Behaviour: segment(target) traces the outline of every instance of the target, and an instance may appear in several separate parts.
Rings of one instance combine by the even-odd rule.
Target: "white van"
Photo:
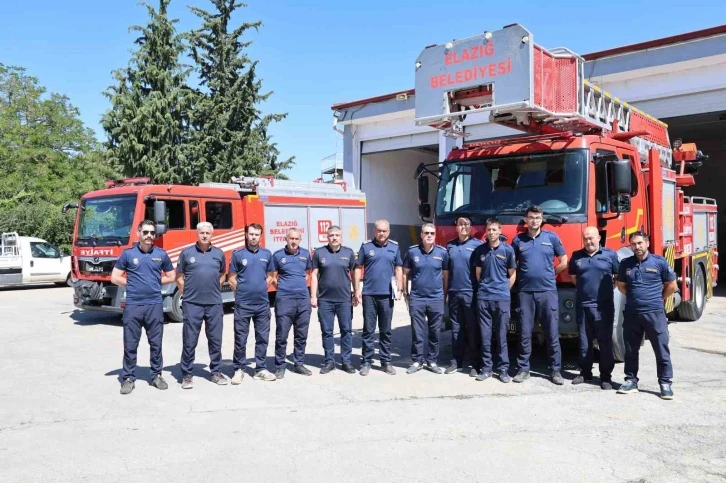
[[[2,233],[0,248],[0,286],[33,284],[38,283],[54,283],[58,285],[72,285],[71,272],[71,257],[65,254],[56,246],[40,238],[20,236],[14,232],[9,233]]]

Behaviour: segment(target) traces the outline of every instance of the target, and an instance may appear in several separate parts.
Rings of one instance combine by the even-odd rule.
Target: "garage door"
[[[726,110],[726,89],[716,89],[709,91],[638,102],[633,103],[636,107],[653,116],[660,119],[664,118],[705,113]]]
[[[427,146],[438,146],[439,140],[438,131],[433,131],[402,136],[398,136],[371,140],[363,141],[361,150],[362,154],[366,154]]]

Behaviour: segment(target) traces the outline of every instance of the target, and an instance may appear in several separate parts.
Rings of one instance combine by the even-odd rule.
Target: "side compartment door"
[[[332,226],[340,226],[340,209],[336,207],[310,207],[310,225],[311,229],[309,233],[308,244],[304,246],[312,252],[315,248],[323,246],[327,244],[327,230]],[[343,236],[343,244],[346,245],[345,234]]]

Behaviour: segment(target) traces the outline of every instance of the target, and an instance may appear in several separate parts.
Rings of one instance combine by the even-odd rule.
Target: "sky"
[[[254,43],[249,48],[250,57],[259,61],[258,70],[265,90],[275,92],[261,107],[264,113],[288,113],[288,117],[271,129],[283,157],[296,156],[296,166],[286,174],[297,181],[319,178],[321,158],[338,152],[342,158],[342,136],[333,130],[332,104],[414,88],[414,62],[423,47],[502,28],[506,24],[519,23],[531,31],[536,42],[546,47],[566,46],[582,54],[726,24],[726,12],[721,1],[696,1],[614,0],[604,3],[559,1],[505,1],[458,0],[454,3],[411,1],[371,0],[359,2],[306,0],[247,0],[247,7],[237,10],[236,24],[245,21],[263,21],[259,32],[252,31],[243,39]],[[106,139],[98,121],[110,104],[102,92],[112,84],[112,70],[126,66],[134,46],[130,25],[148,23],[147,10],[132,0],[2,0],[0,11],[0,63],[23,67],[51,92],[65,94],[80,111],[82,119],[101,141]],[[210,0],[171,0],[170,17],[179,19],[178,30],[198,28],[200,20],[188,11],[188,4],[211,10]],[[148,0],[156,8],[159,0]]]

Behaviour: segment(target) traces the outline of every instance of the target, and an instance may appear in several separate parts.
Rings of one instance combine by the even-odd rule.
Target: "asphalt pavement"
[[[397,375],[381,373],[377,359],[368,378],[338,370],[320,376],[323,355],[318,316],[313,312],[305,362],[314,372],[310,378],[289,372],[281,382],[253,381],[251,367],[241,386],[215,386],[208,380],[206,339],[202,333],[197,351],[194,390],[180,389],[181,324],[169,323],[164,327],[164,375],[171,387],[163,392],[148,385],[149,353],[145,335],[139,349],[136,391],[121,397],[118,379],[122,360],[122,325],[118,316],[77,311],[73,306],[71,288],[37,287],[0,291],[0,482],[234,481],[359,482],[383,481],[484,482],[726,482],[726,297],[723,291],[710,301],[700,322],[670,324],[675,400],[660,400],[653,353],[648,343],[641,350],[641,393],[621,396],[593,385],[570,385],[577,372],[576,343],[564,343],[565,386],[555,386],[545,377],[546,355],[543,347],[535,347],[532,378],[523,384],[504,384],[496,379],[478,382],[463,373],[439,376],[424,370],[409,376],[411,332],[404,302],[395,304],[393,352]],[[233,317],[225,314],[223,353],[225,375],[232,377]],[[354,316],[354,365],[360,363],[362,316],[358,307]],[[442,333],[442,365],[450,352],[450,331]],[[616,364],[614,382],[623,382],[623,364]],[[267,360],[271,365],[274,348],[274,322]],[[249,335],[247,355],[254,355],[254,335]],[[516,342],[510,340],[510,353],[516,357]],[[336,356],[339,361],[339,334],[336,329]]]

